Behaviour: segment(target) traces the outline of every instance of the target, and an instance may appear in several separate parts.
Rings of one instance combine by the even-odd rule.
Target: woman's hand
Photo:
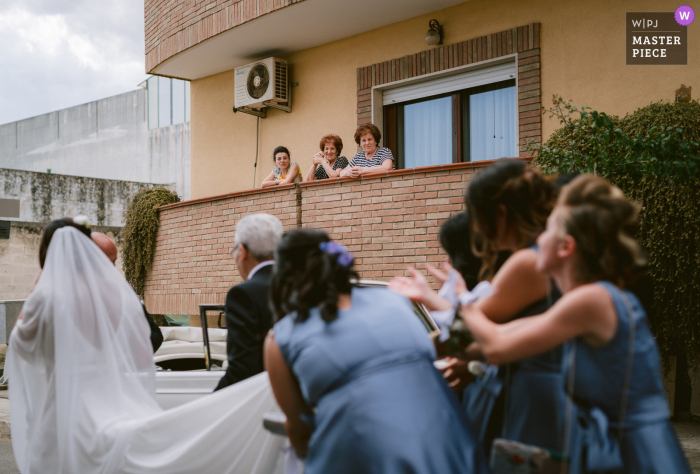
[[[469,372],[468,367],[469,361],[467,360],[451,357],[447,357],[443,360],[447,363],[440,370],[449,386],[459,395],[467,385],[475,380],[475,376]]]
[[[408,270],[410,277],[396,277],[391,280],[389,284],[389,288],[405,296],[411,300],[423,304],[429,311],[450,309],[452,307],[449,302],[439,297],[435,291],[431,288],[424,275],[415,270],[412,266]]]
[[[426,270],[437,280],[439,284],[443,284],[447,281],[449,274],[450,269],[452,268],[446,261],[441,264],[445,271],[439,270],[432,265],[426,262],[425,266]]]
[[[314,165],[323,165],[323,163],[327,161],[323,152],[319,152],[312,157],[312,162],[313,160]]]
[[[358,178],[362,169],[362,167],[357,166],[353,166],[351,167],[349,166],[347,167],[341,171],[340,176],[343,177]]]
[[[287,435],[294,450],[299,458],[305,458],[307,454],[309,441],[312,433],[308,426],[304,423],[291,423],[287,420],[284,424]]]

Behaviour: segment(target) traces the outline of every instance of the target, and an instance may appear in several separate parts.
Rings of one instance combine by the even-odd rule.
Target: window
[[[190,85],[188,81],[152,76],[147,79],[146,86],[148,93],[148,125],[149,129],[153,129],[182,123],[186,123],[190,121]]]
[[[385,146],[391,149],[397,160],[396,168],[410,168],[460,162],[486,160],[518,156],[516,73],[515,61],[510,59],[492,65],[447,72],[427,81],[414,80],[382,91]]]
[[[440,95],[384,106],[384,125],[385,145],[390,148],[397,160],[397,168],[409,168],[452,163],[495,159],[518,156],[516,116],[517,104],[515,80],[511,79]]]

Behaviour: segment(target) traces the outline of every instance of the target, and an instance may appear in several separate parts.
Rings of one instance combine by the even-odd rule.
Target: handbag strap
[[[569,367],[567,381],[567,393],[566,402],[565,425],[563,452],[564,459],[568,459],[570,452],[571,433],[573,418],[573,397],[575,377],[575,363],[577,342],[575,338],[571,340],[571,347],[569,359]],[[561,463],[561,474],[567,474],[568,470],[568,463]]]
[[[636,322],[630,301],[628,297],[623,290],[619,290],[627,311],[630,329],[629,331],[628,352],[625,377],[623,384],[623,389],[621,399],[618,432],[618,442],[621,442],[624,429],[624,424],[631,382],[634,354],[634,348],[636,336]]]

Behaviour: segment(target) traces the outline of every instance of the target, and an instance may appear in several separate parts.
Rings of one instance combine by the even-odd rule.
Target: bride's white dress
[[[148,327],[137,297],[122,276],[91,240],[73,228],[65,227],[54,232],[40,280],[23,307],[23,318],[12,331],[5,368],[9,381],[10,409],[14,452],[18,467],[23,474],[156,473],[172,474],[241,473],[274,473],[283,471],[282,439],[262,429],[262,414],[276,409],[266,372],[195,401],[167,411],[161,409],[155,399],[155,371]]]

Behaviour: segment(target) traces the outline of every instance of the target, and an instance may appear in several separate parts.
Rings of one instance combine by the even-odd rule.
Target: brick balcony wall
[[[145,52],[146,72],[150,73],[160,64],[179,53],[216,35],[264,15],[305,0],[145,0],[144,8],[145,24]]]
[[[490,160],[393,171],[366,175],[361,179],[332,179],[242,192],[173,204],[160,208],[160,223],[153,262],[146,282],[145,303],[151,314],[198,314],[199,303],[223,304],[228,289],[241,281],[228,250],[234,245],[235,224],[239,219],[251,213],[267,212],[280,218],[285,230],[301,227],[309,227],[323,229],[353,252],[361,278],[387,281],[396,275],[405,274],[407,265],[421,269],[424,262],[438,266],[446,257],[438,241],[439,226],[454,213],[464,210],[463,196],[468,182],[479,169],[490,165]]]

